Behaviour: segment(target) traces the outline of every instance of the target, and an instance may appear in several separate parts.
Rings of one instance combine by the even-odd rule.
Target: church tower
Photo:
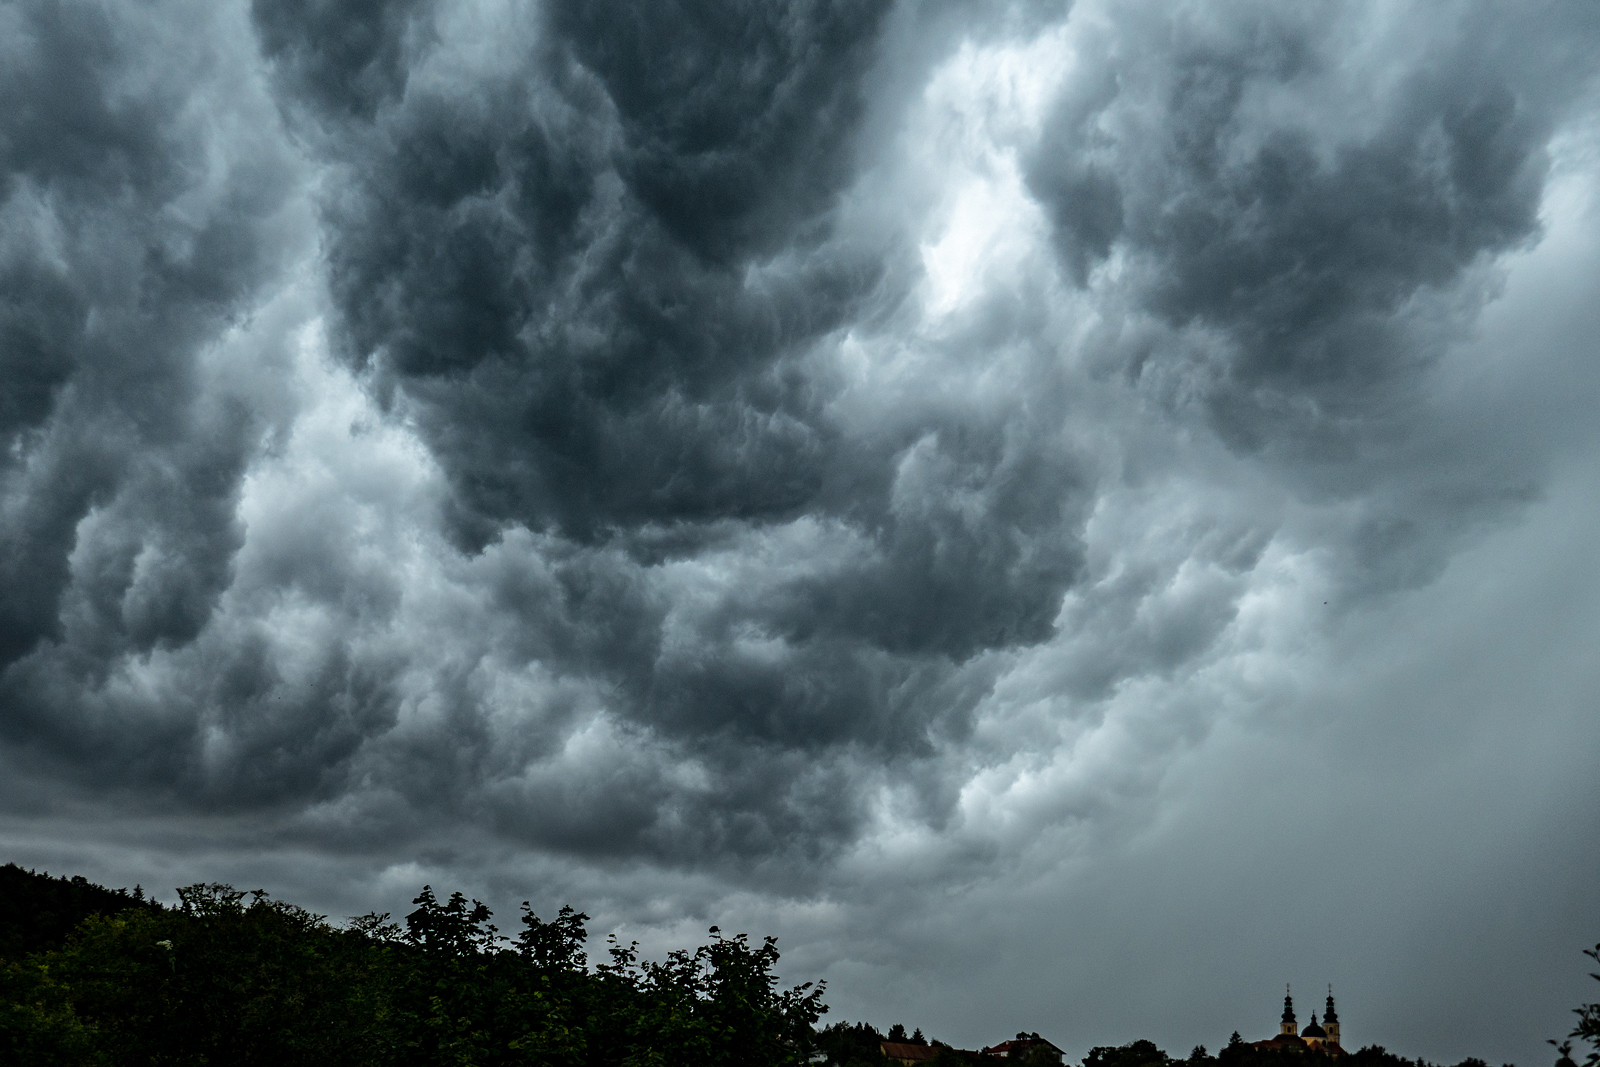
[[[1297,1036],[1297,1027],[1290,990],[1286,985],[1286,993],[1280,1031],[1281,1035]]]
[[[1340,1045],[1340,1028],[1330,983],[1322,1027],[1326,1032],[1328,1042],[1335,1045]]]

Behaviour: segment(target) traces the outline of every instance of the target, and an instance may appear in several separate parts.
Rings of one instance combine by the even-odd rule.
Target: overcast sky
[[[785,979],[828,981],[831,1017],[905,1023],[964,1046],[1038,1029],[1071,1053],[1150,1036],[1172,1052],[1274,1034],[1285,981],[1312,1007],[1332,982],[1348,1046],[1538,1066],[1595,989],[1579,952],[1600,936],[1600,11],[1592,1],[1499,3],[1084,0],[1074,5],[900,0],[4,0],[0,12],[0,859],[157,891],[204,879],[258,887],[333,915],[404,910],[424,882],[482,897],[513,927],[516,903],[572,904],[654,950],[700,942],[708,925],[780,935]]]

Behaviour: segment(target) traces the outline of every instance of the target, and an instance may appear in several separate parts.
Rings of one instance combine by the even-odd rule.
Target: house
[[[1006,1059],[1025,1059],[1030,1063],[1044,1063],[1059,1064],[1063,1062],[1063,1051],[1036,1033],[1018,1033],[1015,1038],[981,1050],[983,1055]]]
[[[938,1056],[939,1048],[933,1045],[885,1041],[880,1041],[880,1048],[886,1058],[909,1067],[930,1062]]]

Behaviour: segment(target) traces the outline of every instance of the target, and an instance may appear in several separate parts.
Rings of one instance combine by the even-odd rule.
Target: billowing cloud
[[[194,108],[197,93],[239,94],[234,123],[271,118],[268,107],[218,75],[229,49],[252,53],[250,41],[227,37],[225,20],[195,15],[216,36],[188,46],[168,38],[170,27],[92,5],[12,5],[5,14],[5,196],[0,234],[5,278],[0,316],[5,374],[4,580],[0,651],[9,665],[46,647],[68,650],[69,673],[94,685],[110,662],[195,640],[229,582],[229,561],[239,545],[238,486],[264,424],[254,398],[234,395],[208,378],[203,355],[222,331],[250,309],[260,286],[281,267],[293,160],[276,139],[243,129],[221,142],[216,118]],[[30,720],[30,701],[16,701],[11,726]],[[152,69],[149,57],[160,48],[167,53],[161,69]],[[85,740],[68,729],[67,745]]]

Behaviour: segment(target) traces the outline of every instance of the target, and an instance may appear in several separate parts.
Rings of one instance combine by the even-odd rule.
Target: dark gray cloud
[[[1477,310],[1493,295],[1495,259],[1538,242],[1552,130],[1571,113],[1573,87],[1591,84],[1595,65],[1571,40],[1593,38],[1593,11],[1580,5],[1546,4],[1537,19],[1513,18],[1486,5],[1463,6],[1437,22],[1395,20],[1424,41],[1419,50],[1352,51],[1351,36],[1383,21],[1364,9],[1332,5],[1286,13],[1244,3],[1186,15],[1133,6],[1090,31],[1078,74],[1058,99],[1025,166],[1029,188],[1045,207],[1067,276],[1117,306],[1125,332],[1099,353],[1103,371],[1121,374],[1180,417],[1195,412],[1227,447],[1284,470],[1284,480],[1301,498],[1358,500],[1363,519],[1337,545],[1351,586],[1381,591],[1435,577],[1458,532],[1521,505],[1538,491],[1535,471],[1489,461],[1441,463],[1445,449],[1472,450],[1470,428],[1431,409],[1437,362],[1471,330]]]
[[[1594,632],[1585,593],[1549,627],[1502,571],[1548,592],[1591,508],[1596,123],[1593,6],[1130,4],[1037,8],[948,4],[173,1],[135,7],[39,0],[1,10],[0,230],[0,837],[22,857],[77,864],[115,883],[235,876],[351,912],[400,906],[421,881],[462,882],[499,901],[557,895],[660,939],[728,914],[777,927],[862,1010],[915,1012],[881,968],[910,966],[964,1040],[1020,1002],[1067,1025],[1112,1018],[1164,964],[1151,932],[1219,926],[1184,950],[1194,974],[1265,913],[1281,933],[1317,902],[1372,928],[1356,945],[1404,944],[1441,892],[1371,877],[1432,840],[1440,879],[1481,875],[1522,838],[1585,838],[1575,751],[1554,744],[1585,712],[1575,653]],[[1240,879],[1319,804],[1350,859],[1337,880]],[[1529,750],[1508,758],[1480,858],[1453,815],[1514,721],[1529,723]],[[1528,974],[1508,929],[1553,942],[1575,912],[1549,895],[1548,922],[1505,925],[1494,944],[1507,974]],[[1515,894],[1490,877],[1449,910],[1479,916]],[[1245,985],[1275,966],[1271,945],[1222,966]],[[1392,960],[1374,981],[1407,1004],[1414,961]],[[1050,969],[1065,957],[1080,1009],[1049,1002]],[[1304,935],[1305,952],[1355,968],[1334,938]],[[1476,603],[1506,631],[1450,629]],[[1410,788],[1395,753],[1426,763],[1427,795]],[[1199,896],[1180,905],[1149,886],[1188,878]],[[1137,947],[1121,969],[1087,963],[1123,942]],[[951,974],[979,974],[983,996],[966,1005]],[[1530,785],[1552,751],[1553,793]],[[1511,1057],[1522,1038],[1482,1031]]]
[[[469,72],[454,67],[451,31],[422,28],[420,8],[373,20],[359,36],[327,35],[295,9],[260,3],[253,10],[286,107],[333,166],[322,198],[335,345],[392,409],[414,421],[452,487],[447,509],[458,546],[479,552],[514,524],[552,535],[553,582],[508,570],[489,594],[520,631],[514,656],[615,688],[615,712],[666,739],[699,741],[720,785],[688,829],[658,843],[663,854],[770,851],[779,839],[851,833],[848,792],[812,797],[790,753],[861,743],[886,754],[927,751],[927,725],[971,709],[915,706],[920,695],[978,652],[1044,640],[1082,555],[1071,530],[1087,499],[1072,460],[1038,455],[999,419],[931,413],[893,433],[855,433],[828,411],[841,386],[815,353],[904,292],[885,285],[885,249],[841,226],[837,209],[865,149],[857,139],[883,40],[886,6],[782,5],[555,7],[506,13],[519,43]],[[777,579],[757,571],[668,647],[669,612],[649,572],[802,521],[819,525],[842,556]],[[584,835],[585,849],[635,849],[663,801],[639,782],[628,800],[602,804],[616,832]],[[765,828],[714,831],[726,802]],[[764,790],[738,784],[753,759]],[[764,643],[756,655],[738,646],[754,634]]]
[[[418,419],[455,481],[463,506],[489,523],[518,521],[592,541],[618,525],[793,517],[818,497],[835,443],[815,408],[827,398],[784,358],[847,322],[874,286],[874,261],[830,239],[828,213],[845,179],[882,6],[732,4],[688,13],[656,5],[581,6],[522,17],[515,25],[531,43],[497,70],[471,79],[430,78],[355,133],[344,133],[331,147],[351,180],[328,195],[331,278],[348,358],[369,363],[418,406]],[[290,59],[320,48],[315,25],[295,21],[308,40],[280,48]],[[298,87],[296,62],[286,62],[286,85]],[[285,22],[274,7],[259,21]],[[368,69],[364,51],[351,69]]]
[[[149,33],[136,18],[81,5],[25,4],[8,9],[4,85],[8,105],[0,140],[6,183],[0,235],[5,282],[0,299],[0,346],[7,384],[2,431],[6,439],[0,654],[9,665],[51,639],[73,645],[78,670],[92,677],[113,655],[193,640],[228,580],[228,560],[241,538],[234,514],[238,482],[254,446],[250,412],[222,397],[202,397],[195,354],[244,309],[254,290],[273,269],[275,216],[283,205],[288,160],[249,144],[238,159],[214,160],[204,119],[186,112],[210,56],[178,54],[168,78],[147,76]],[[69,572],[75,568],[83,578],[69,593]]]
[[[1343,61],[1318,18],[1281,18],[1247,5],[1227,16],[1232,34],[1177,35],[1169,46],[1132,58],[1140,79],[1118,79],[1118,52],[1061,101],[1028,171],[1030,186],[1049,208],[1064,254],[1080,283],[1115,250],[1127,259],[1135,304],[1168,325],[1215,335],[1201,387],[1218,431],[1237,448],[1350,449],[1348,438],[1371,434],[1412,399],[1422,364],[1437,356],[1440,340],[1412,309],[1459,284],[1472,264],[1535,239],[1552,117],[1549,101],[1517,92],[1511,81],[1525,72],[1498,69],[1492,45],[1518,28],[1477,12],[1460,38],[1441,46],[1424,68],[1405,72],[1355,129],[1342,135],[1304,124],[1305,115],[1257,116],[1263,96],[1312,93]],[[1158,131],[1134,126],[1128,112],[1153,105],[1163,117]],[[1146,34],[1154,20],[1134,14],[1124,32]],[[1171,357],[1158,349],[1137,353],[1139,363]]]
[[[426,0],[261,0],[250,5],[263,55],[273,64],[275,76],[290,90],[291,101],[304,100],[314,115],[335,121],[370,121],[379,108],[403,95],[411,56],[426,38],[426,19],[434,6]]]

